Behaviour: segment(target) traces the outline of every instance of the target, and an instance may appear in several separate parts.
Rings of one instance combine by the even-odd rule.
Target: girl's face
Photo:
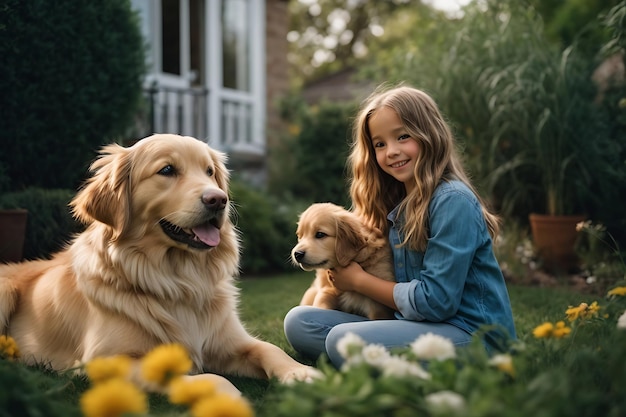
[[[414,171],[419,149],[417,141],[408,134],[396,112],[388,107],[381,107],[371,114],[368,123],[369,130],[375,153],[377,162],[383,171],[390,175],[398,181],[404,184],[408,194],[416,184],[414,177]]]

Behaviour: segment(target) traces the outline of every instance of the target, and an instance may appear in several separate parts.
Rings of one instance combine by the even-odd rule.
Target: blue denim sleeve
[[[456,314],[462,299],[464,287],[484,225],[480,205],[471,191],[456,187],[447,187],[434,195],[429,207],[429,239],[426,250],[423,254],[407,250],[407,258],[411,259],[411,267],[415,269],[410,272],[411,279],[407,282],[398,282],[394,288],[394,300],[402,316],[408,320],[440,322],[447,320]]]

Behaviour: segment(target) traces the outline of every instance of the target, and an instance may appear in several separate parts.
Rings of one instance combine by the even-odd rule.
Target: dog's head
[[[201,250],[211,249],[220,243],[220,231],[229,218],[230,201],[228,195],[229,174],[225,165],[226,156],[194,138],[168,134],[158,134],[146,138],[127,148],[117,145],[109,145],[102,148],[100,156],[91,166],[92,175],[70,204],[76,218],[87,224],[98,222],[108,225],[112,240],[149,238],[163,246],[174,246],[186,249]]]
[[[298,240],[291,253],[292,262],[307,271],[321,268],[328,269],[338,266],[347,266],[367,244],[367,236],[363,230],[363,226],[355,214],[337,205],[330,203],[317,203],[310,206],[300,215],[296,232]]]

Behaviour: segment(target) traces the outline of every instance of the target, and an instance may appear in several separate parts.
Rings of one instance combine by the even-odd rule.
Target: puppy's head
[[[310,206],[300,215],[296,232],[298,240],[291,253],[292,262],[307,271],[317,269],[329,269],[338,266],[346,266],[355,258],[357,254],[367,243],[361,223],[355,215],[344,208],[331,203],[317,203]]]
[[[212,149],[205,143],[191,137],[163,134],[148,137],[127,148],[116,145],[109,145],[102,148],[100,156],[91,166],[92,176],[78,193],[71,203],[75,217],[85,223],[101,222],[109,227],[112,239],[139,239],[148,237],[162,245],[204,250],[217,246],[220,242],[220,230],[228,220],[230,203],[228,195],[228,172],[225,165],[225,155]]]

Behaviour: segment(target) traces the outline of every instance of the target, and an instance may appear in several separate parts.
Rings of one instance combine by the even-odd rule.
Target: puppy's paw
[[[284,375],[280,380],[281,383],[288,384],[292,384],[296,382],[305,382],[309,383],[314,381],[315,379],[319,379],[323,377],[323,373],[317,369],[313,367],[305,365],[295,368]]]

